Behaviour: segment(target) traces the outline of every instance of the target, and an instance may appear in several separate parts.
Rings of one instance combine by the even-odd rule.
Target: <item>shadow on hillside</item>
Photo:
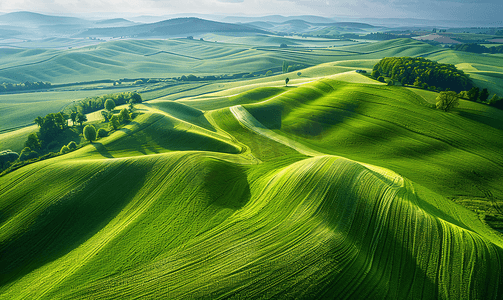
[[[205,168],[207,173],[205,174],[204,181],[204,188],[207,192],[210,199],[210,204],[212,204],[235,210],[242,208],[250,200],[251,196],[247,175],[242,168],[231,163],[225,163],[219,162],[217,163],[213,163]]]
[[[42,212],[31,214],[33,221],[26,230],[18,230],[19,234],[12,239],[4,241],[0,244],[0,286],[4,286],[24,276],[41,267],[62,257],[86,242],[107,225],[132,199],[145,183],[145,179],[150,169],[133,165],[117,164],[108,164],[94,174],[90,173],[88,178],[84,178],[73,186],[55,196],[60,198],[50,202],[41,202]],[[126,174],[134,174],[134,180],[130,180]],[[77,166],[74,171],[78,175],[81,171]],[[39,192],[38,197],[44,198]]]
[[[100,154],[101,155],[107,158],[114,158],[106,149],[104,145],[103,147],[103,144],[98,142],[94,142],[90,145],[93,145],[95,148]]]

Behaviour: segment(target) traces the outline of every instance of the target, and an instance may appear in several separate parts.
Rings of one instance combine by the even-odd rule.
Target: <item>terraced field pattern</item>
[[[0,299],[391,299],[501,299],[503,295],[503,235],[487,225],[483,215],[455,203],[465,201],[484,203],[501,214],[503,195],[503,142],[500,111],[481,104],[462,102],[458,111],[447,113],[431,108],[435,93],[385,85],[354,72],[355,68],[370,69],[381,51],[409,55],[433,52],[429,46],[418,42],[416,48],[400,40],[358,47],[366,56],[323,63],[304,70],[285,87],[283,75],[226,83],[213,83],[197,94],[159,96],[136,107],[140,114],[124,128],[68,154],[31,164],[0,177]],[[347,45],[345,51],[357,51]]]

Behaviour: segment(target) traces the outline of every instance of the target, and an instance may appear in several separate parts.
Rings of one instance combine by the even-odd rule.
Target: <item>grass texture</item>
[[[0,299],[110,299],[114,298],[225,299],[262,298],[335,299],[500,299],[503,292],[503,239],[474,213],[447,199],[458,194],[468,197],[488,193],[486,202],[501,200],[502,130],[470,119],[458,113],[448,114],[431,109],[428,97],[406,88],[339,80],[335,76],[292,86],[246,88],[237,95],[233,90],[206,95],[206,104],[202,99],[160,100],[138,106],[140,114],[133,122],[107,137],[71,153],[23,167],[0,178]],[[479,109],[480,115],[492,113]]]

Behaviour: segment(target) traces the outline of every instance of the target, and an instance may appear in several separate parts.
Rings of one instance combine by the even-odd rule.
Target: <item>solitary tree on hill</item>
[[[285,79],[285,85],[287,86],[289,82],[290,81],[288,77]]]
[[[95,139],[96,141],[96,130],[94,126],[92,125],[88,125],[84,127],[83,134],[86,140],[88,140],[92,143]]]
[[[436,108],[442,110],[446,112],[450,110],[459,105],[459,97],[456,92],[452,91],[448,91],[446,92],[440,92],[436,99],[437,100],[436,104]]]

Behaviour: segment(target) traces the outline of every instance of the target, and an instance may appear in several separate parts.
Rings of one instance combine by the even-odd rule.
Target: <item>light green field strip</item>
[[[258,121],[244,108],[240,104],[229,108],[237,120],[246,128],[261,135],[271,139],[277,142],[287,146],[295,150],[304,155],[311,156],[323,155],[323,153],[312,150],[302,144],[287,138],[276,133],[270,130],[265,127]]]

